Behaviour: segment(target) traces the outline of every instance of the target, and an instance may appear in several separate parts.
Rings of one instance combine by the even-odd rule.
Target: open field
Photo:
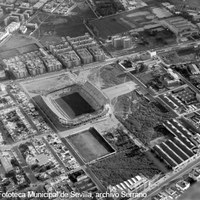
[[[0,47],[0,53],[4,52],[8,52],[3,56],[7,57],[11,57],[14,53],[14,51],[19,54],[22,53],[29,52],[34,47],[32,46],[36,46],[36,42],[35,40],[31,38],[27,38],[26,36],[20,35],[14,35]],[[9,52],[10,50],[10,54]],[[22,47],[24,48],[21,48]]]
[[[32,96],[39,94],[42,94],[48,92],[71,85],[74,83],[70,78],[70,76],[66,73],[63,74],[55,76],[42,78],[38,78],[33,80],[25,81],[20,83],[23,88]]]
[[[187,5],[187,6],[192,8],[196,8],[200,9],[200,1],[198,0],[169,0],[171,3],[176,5],[181,6]]]
[[[113,153],[114,151],[114,150],[105,140],[94,128],[89,129],[89,130],[69,136],[68,138],[70,142],[78,151],[78,152],[83,158],[85,162],[89,162],[93,160],[97,159],[110,153]]]
[[[109,65],[96,69],[93,70],[89,72],[87,78],[100,89],[104,89],[118,85],[126,82],[131,81],[131,78],[125,74],[124,73],[121,69],[118,68],[116,64],[112,64],[114,65]]]
[[[30,44],[27,44],[27,45],[15,48],[13,48],[13,49],[0,52],[0,57],[1,59],[8,58],[20,55],[21,54],[29,53],[30,52],[37,51],[39,47],[34,43]]]
[[[39,25],[39,29],[38,29],[34,32],[33,36],[40,40],[43,44],[45,44],[53,40],[54,42],[54,39],[59,40],[59,38],[57,37],[68,36],[74,37],[79,36],[85,34],[85,32],[89,32],[88,31],[83,23],[84,20],[97,18],[96,17],[85,2],[78,2],[77,5],[71,12],[68,16],[61,16],[54,14],[49,15],[44,21],[40,20]],[[38,16],[37,18],[36,16],[33,20],[34,21],[38,21]],[[39,17],[40,18],[44,18],[43,16]]]

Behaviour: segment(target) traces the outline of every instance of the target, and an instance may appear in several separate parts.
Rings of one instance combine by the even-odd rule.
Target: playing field
[[[74,93],[66,95],[57,99],[56,98],[56,103],[61,107],[63,111],[67,113],[68,116],[72,119],[81,115],[89,113],[93,113],[95,111],[92,107],[78,92],[74,92]]]
[[[99,36],[105,39],[106,38],[113,35],[128,31],[132,29],[138,28],[142,27],[146,25],[154,24],[153,20],[155,17],[155,15],[147,8],[142,8],[140,9],[134,10],[121,13],[111,16],[99,19],[96,19],[90,22],[92,26],[96,27],[99,33]]]
[[[94,128],[91,128],[91,129],[69,136],[69,138],[68,138],[71,144],[75,147],[78,152],[82,157],[85,162],[89,162],[93,160],[97,159],[110,153],[113,153],[114,151],[114,150],[105,140]]]

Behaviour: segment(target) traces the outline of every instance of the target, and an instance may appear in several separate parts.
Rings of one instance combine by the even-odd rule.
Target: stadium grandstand
[[[66,128],[69,128],[80,125],[94,119],[97,119],[107,114],[109,109],[108,100],[98,89],[89,82],[87,82],[82,85],[76,84],[52,91],[43,95],[38,95],[32,98],[33,102],[39,109],[42,113],[45,118],[52,123],[53,123],[56,128],[61,131],[66,130]]]

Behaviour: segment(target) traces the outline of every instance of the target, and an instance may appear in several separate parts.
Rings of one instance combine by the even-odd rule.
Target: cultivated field
[[[80,155],[81,155],[85,162],[89,162],[93,160],[97,159],[110,153],[112,153],[115,151],[94,128],[93,128],[86,131],[69,136],[68,138],[70,142],[77,150]]]

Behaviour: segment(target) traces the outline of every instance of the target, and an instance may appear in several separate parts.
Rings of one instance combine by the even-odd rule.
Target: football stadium
[[[89,82],[82,84],[75,84],[59,89],[50,92],[43,95],[38,95],[33,97],[33,101],[39,109],[47,119],[49,121],[57,128],[55,129],[62,131],[74,126],[80,125],[86,122],[106,115],[109,109],[108,100],[98,89]]]

